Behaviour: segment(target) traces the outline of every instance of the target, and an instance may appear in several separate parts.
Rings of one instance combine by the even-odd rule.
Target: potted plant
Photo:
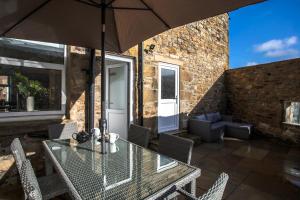
[[[28,77],[25,76],[18,72],[15,74],[16,85],[19,93],[20,94],[26,99],[26,110],[29,111],[34,111],[34,105],[35,97],[38,95],[45,94],[47,93],[47,89],[44,87],[42,85],[39,81],[33,80],[29,80]]]

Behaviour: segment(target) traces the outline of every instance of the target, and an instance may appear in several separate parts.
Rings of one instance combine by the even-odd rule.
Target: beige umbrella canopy
[[[101,127],[102,136],[104,136],[106,130],[105,107],[105,79],[104,72],[105,50],[116,52],[122,52],[142,41],[169,29],[174,28],[189,23],[228,12],[239,8],[245,6],[263,1],[264,0],[2,0],[0,3],[0,36],[5,37],[33,40],[79,46],[88,47],[94,49],[101,49],[101,74],[103,75],[101,79]],[[105,144],[103,141],[102,146],[102,152],[105,152]]]
[[[0,35],[7,37],[58,43],[92,48],[101,49],[101,0],[10,0],[0,2]],[[241,7],[263,1],[261,0],[106,0],[106,31],[105,46],[106,50],[116,52],[122,52],[142,41],[169,29],[183,25],[188,23],[231,11]]]

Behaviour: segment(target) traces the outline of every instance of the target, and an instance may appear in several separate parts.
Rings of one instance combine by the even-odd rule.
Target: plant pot
[[[29,96],[28,98],[27,96],[26,103],[26,107],[28,112],[34,111],[34,97],[33,96]]]

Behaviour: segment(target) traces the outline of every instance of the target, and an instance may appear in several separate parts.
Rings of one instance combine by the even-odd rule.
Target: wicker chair
[[[158,152],[161,154],[168,156],[172,158],[188,164],[190,164],[192,154],[193,144],[194,143],[192,140],[172,135],[166,134],[161,134],[159,138]]]
[[[48,128],[48,133],[49,139],[68,139],[72,138],[72,134],[78,132],[77,123],[75,122],[69,122],[71,123],[61,124],[57,124],[49,125]]]
[[[196,200],[221,200],[227,183],[229,178],[229,177],[226,173],[222,173],[212,187],[204,194],[200,197],[198,198],[191,194],[187,192],[183,189],[181,188],[177,188],[177,192],[187,197],[187,199]]]
[[[17,168],[20,172],[22,165],[22,164],[26,159],[26,157],[24,151],[20,142],[19,138],[15,138],[11,144],[10,146],[16,163]]]
[[[39,178],[36,177],[33,169],[31,164],[29,160],[25,160],[23,163],[20,174],[21,174],[21,180],[25,195],[26,195],[29,200],[45,200],[53,198],[66,193],[69,192],[63,182],[59,179],[58,175],[52,175]]]
[[[149,143],[150,129],[140,126],[132,124],[131,124],[129,128],[128,135],[128,141],[129,141],[143,147],[147,148]]]

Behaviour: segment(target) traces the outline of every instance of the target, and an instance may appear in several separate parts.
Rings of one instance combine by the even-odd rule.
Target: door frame
[[[158,120],[159,120],[159,116],[160,112],[159,113],[160,108],[159,108],[161,101],[162,103],[161,96],[161,69],[163,68],[173,70],[176,72],[176,79],[175,88],[177,99],[177,106],[176,113],[175,113],[177,117],[177,125],[174,129],[170,129],[166,130],[167,129],[161,129],[159,126],[159,121],[158,122],[157,120],[158,129],[158,133],[160,133],[179,129],[179,113],[180,107],[179,109],[180,103],[180,94],[179,81],[180,83],[179,65],[172,64],[163,62],[159,62],[158,65],[158,104],[157,103],[158,110],[157,108]]]
[[[134,96],[134,87],[133,89],[134,81],[134,75],[133,68],[134,60],[132,59],[134,58],[115,55],[106,54],[106,59],[112,60],[125,62],[128,63],[127,80],[127,89],[128,87],[127,94],[127,130],[129,126],[129,124],[133,123],[134,119],[133,118]],[[105,104],[107,108],[107,101],[106,103],[107,96],[105,99]],[[107,91],[106,90],[105,95],[107,95]],[[107,84],[105,84],[106,86],[107,88]]]

